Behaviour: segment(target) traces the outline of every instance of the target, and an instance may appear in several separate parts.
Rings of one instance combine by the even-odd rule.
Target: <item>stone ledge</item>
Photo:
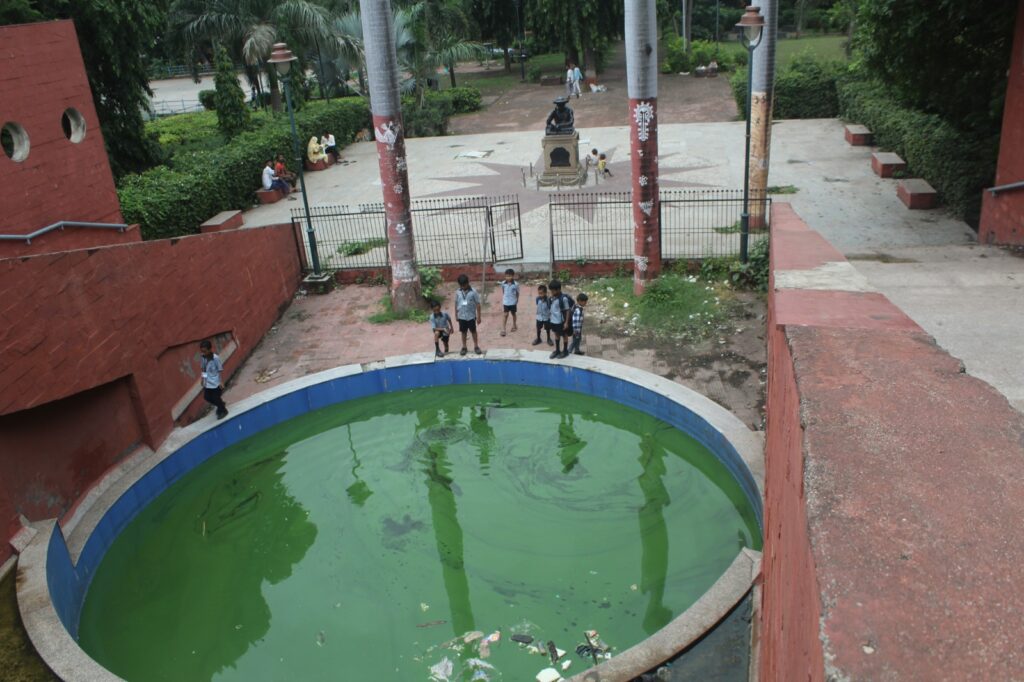
[[[847,143],[852,146],[870,146],[873,142],[873,133],[866,126],[860,125],[846,125],[844,131],[844,136]]]
[[[907,166],[906,162],[897,154],[889,152],[876,152],[872,154],[872,159],[871,163],[873,172],[880,177],[885,178],[890,178],[897,172],[901,172],[906,170]]]
[[[900,200],[908,209],[915,210],[933,209],[938,203],[937,192],[926,180],[918,178],[900,180],[897,187],[897,195]]]

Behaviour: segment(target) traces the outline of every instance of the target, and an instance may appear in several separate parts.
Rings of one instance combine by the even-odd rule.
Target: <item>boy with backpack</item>
[[[560,357],[566,357],[568,353],[568,338],[571,321],[569,315],[575,303],[570,296],[562,292],[562,286],[560,280],[552,280],[549,284],[549,328],[555,337],[555,349],[549,357],[553,359]],[[563,337],[566,341],[563,351],[562,342]]]
[[[570,318],[572,337],[571,343],[561,357],[567,357],[570,352],[579,355],[585,354],[580,349],[584,319],[584,309],[587,305],[588,297],[586,293],[580,293],[577,298],[576,303],[572,310]]]

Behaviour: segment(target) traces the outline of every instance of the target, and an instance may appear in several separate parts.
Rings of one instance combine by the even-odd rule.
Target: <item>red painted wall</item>
[[[764,682],[822,680],[824,673],[823,653],[818,635],[821,609],[817,579],[809,541],[803,481],[804,430],[801,423],[800,400],[792,356],[784,329],[777,322],[774,280],[773,276],[769,294],[766,459],[762,601],[759,631],[761,639],[760,679]],[[778,264],[780,248],[771,249],[773,274]],[[781,222],[783,215],[775,214],[775,222]]]
[[[123,221],[74,26],[70,20],[0,27],[0,126],[13,121],[24,128],[31,142],[28,158],[19,164],[0,152],[0,233],[23,234],[61,220],[116,223]],[[71,143],[62,130],[62,115],[69,106],[75,108],[84,117],[87,132],[80,143]],[[40,242],[44,248],[55,241]]]
[[[252,350],[291,299],[302,277],[293,228],[288,224],[10,259],[0,260],[0,529],[12,518],[4,496],[13,504],[13,511],[34,520],[60,514],[93,481],[139,441],[156,448],[173,428],[172,409],[196,384],[196,346],[200,340],[222,334],[239,346],[225,365],[229,376]],[[204,410],[200,396],[181,417],[186,421]],[[6,548],[0,548],[0,562],[5,558]],[[100,433],[109,428],[117,435]]]
[[[995,181],[995,186],[1024,181],[1024,0],[1020,0],[1012,51],[1000,144],[1000,151]],[[989,192],[984,192],[979,234],[979,239],[984,243],[1024,245],[1024,188],[992,196]]]

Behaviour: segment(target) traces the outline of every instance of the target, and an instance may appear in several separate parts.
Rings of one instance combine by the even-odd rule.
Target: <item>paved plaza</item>
[[[870,169],[870,148],[846,145],[840,120],[778,121],[773,127],[771,185],[796,187],[796,193],[776,196],[774,200],[790,202],[803,219],[841,251],[867,279],[867,286],[886,294],[952,354],[962,359],[968,372],[994,385],[1019,409],[1024,409],[1024,374],[1019,367],[1024,348],[1018,329],[1024,328],[1024,261],[1001,249],[978,245],[971,229],[942,210],[908,211],[897,199],[894,180],[877,178]],[[529,177],[530,164],[540,165],[540,132],[505,132],[413,139],[407,142],[411,188],[414,199],[454,196],[518,194],[522,212],[524,259],[512,267],[547,264],[549,237],[548,199],[553,190],[538,189]],[[659,127],[661,182],[664,188],[738,188],[742,186],[743,122],[664,124]],[[348,164],[306,175],[311,206],[378,202],[381,198],[375,144],[358,142],[343,150]],[[277,363],[278,372],[292,376],[339,363],[364,360],[422,347],[419,328],[396,322],[383,333],[377,325],[362,326],[339,358],[336,347],[309,366]],[[582,149],[596,147],[610,154],[613,178],[596,185],[591,175],[585,191],[624,191],[629,189],[628,127],[583,128],[579,129]],[[284,222],[302,201],[284,201],[245,212],[246,226]],[[236,381],[234,391],[254,392],[259,385],[242,386],[261,362],[257,353]],[[349,289],[372,313],[381,293],[354,286]],[[631,363],[663,374],[673,370],[653,355],[649,360],[637,357]],[[517,344],[488,334],[496,328],[490,319],[483,329],[488,347]],[[742,400],[711,388],[705,391],[724,404],[744,404]],[[333,330],[323,330],[319,322],[309,323],[323,334],[347,336],[340,318]],[[324,307],[335,296],[301,305],[317,307],[316,316],[331,315]],[[609,342],[620,355],[629,363],[631,352],[622,341]],[[313,338],[309,358],[317,357],[319,340]],[[373,337],[382,335],[388,339],[385,349]],[[743,418],[748,423],[756,422],[750,411]],[[293,324],[286,314],[282,329]],[[408,332],[410,343],[400,342]]]

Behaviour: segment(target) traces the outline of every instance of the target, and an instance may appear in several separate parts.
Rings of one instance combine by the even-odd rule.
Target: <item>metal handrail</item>
[[[1024,189],[1024,181],[1017,181],[1019,182],[1010,183],[989,188],[986,191],[990,192],[993,196],[1001,192],[1010,191],[1020,189]]]
[[[119,232],[123,233],[127,228],[127,224],[96,223],[90,222],[63,221],[59,221],[51,224],[27,234],[0,234],[0,241],[19,241],[23,240],[27,244],[31,244],[31,240],[35,238],[56,230],[62,230],[66,227],[72,227],[96,229],[115,229]]]

